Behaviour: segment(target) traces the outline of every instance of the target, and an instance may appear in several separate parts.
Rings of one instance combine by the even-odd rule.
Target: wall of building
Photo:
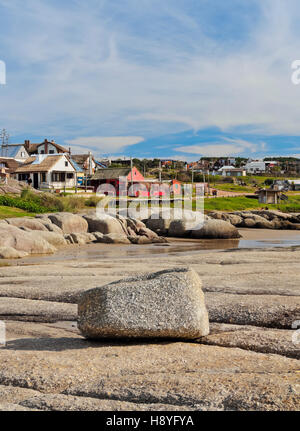
[[[50,143],[44,143],[38,147],[37,150],[38,154],[57,154],[58,152],[57,148],[53,145]],[[46,145],[47,147],[47,153],[46,150]],[[50,152],[52,151],[53,153]]]

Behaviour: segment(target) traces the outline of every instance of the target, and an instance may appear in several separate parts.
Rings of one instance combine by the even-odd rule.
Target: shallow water
[[[241,229],[242,239],[220,240],[203,240],[168,238],[169,244],[136,245],[90,244],[82,246],[75,245],[62,248],[53,255],[41,256],[31,256],[14,263],[23,265],[52,263],[56,261],[67,261],[82,260],[80,261],[102,260],[118,258],[126,259],[154,257],[183,255],[209,251],[274,248],[281,247],[285,248],[290,247],[300,247],[300,231],[276,231],[252,229]]]

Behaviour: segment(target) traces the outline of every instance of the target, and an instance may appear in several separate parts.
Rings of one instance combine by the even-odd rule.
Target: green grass
[[[216,184],[213,188],[224,191],[233,192],[248,193],[252,193],[256,190],[254,187],[237,185],[228,183],[226,184],[227,183],[220,184]]]
[[[242,196],[243,197],[233,197],[221,198],[205,199],[205,204],[204,209],[207,211],[212,211],[216,210],[223,211],[238,211],[254,209],[264,209],[266,206],[270,209],[275,209],[279,210],[283,212],[300,212],[300,196],[293,196],[289,196],[289,201],[283,201],[278,205],[264,205],[260,203],[257,199],[253,199]]]
[[[36,216],[34,215],[36,214],[27,212],[18,208],[9,207],[5,206],[0,206],[0,219],[16,217],[33,216],[31,217]]]
[[[204,204],[204,209],[207,211],[212,211],[216,210],[223,211],[240,211],[250,209],[257,209],[262,207],[262,206],[257,199],[253,199],[242,196],[240,197],[229,197],[219,198],[205,199]]]

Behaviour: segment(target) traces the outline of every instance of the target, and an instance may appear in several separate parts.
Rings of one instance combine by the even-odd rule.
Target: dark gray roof
[[[94,180],[116,179],[117,179],[121,176],[123,176],[127,177],[131,171],[131,170],[130,166],[126,168],[111,168],[101,169],[97,170],[95,174],[93,175],[91,179]]]

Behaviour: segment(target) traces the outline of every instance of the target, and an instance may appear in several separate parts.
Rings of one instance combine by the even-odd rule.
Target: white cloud
[[[0,89],[0,117],[3,123],[14,135],[28,130],[39,135],[42,128],[45,135],[75,135],[87,133],[156,135],[193,128],[198,129],[213,126],[226,130],[247,125],[255,126],[255,132],[270,134],[300,134],[300,87],[291,84],[291,64],[300,54],[300,40],[295,24],[299,20],[300,10],[299,3],[293,0],[267,0],[257,2],[262,11],[247,40],[237,46],[228,45],[224,51],[224,43],[210,39],[204,35],[201,26],[188,10],[184,11],[179,3],[166,0],[163,5],[155,1],[131,1],[118,4],[115,16],[123,12],[130,6],[136,15],[137,22],[141,27],[143,19],[164,18],[167,13],[187,30],[180,36],[168,28],[168,20],[162,29],[164,37],[151,39],[131,31],[124,19],[114,20],[114,14],[105,13],[106,1],[75,2],[69,7],[39,0],[28,0],[28,2],[0,0],[0,5],[10,11],[14,23],[1,38],[0,51],[14,54],[7,61],[7,86]],[[106,144],[100,143],[100,150],[108,151]],[[15,63],[19,66],[14,69],[10,65]],[[188,33],[192,27],[195,32]],[[234,149],[230,146],[225,151]]]
[[[94,154],[101,154],[111,155],[123,150],[125,147],[137,144],[144,141],[144,137],[130,136],[104,137],[100,136],[96,137],[80,137],[70,140],[66,140],[67,144],[72,146],[73,153],[80,153],[84,151],[91,151],[96,153]]]
[[[253,153],[257,152],[261,149],[266,150],[266,143],[262,142],[258,144],[250,142],[245,140],[239,139],[232,139],[224,137],[221,139],[226,142],[225,144],[221,143],[206,143],[188,146],[183,146],[176,148],[176,151],[209,157],[217,157],[215,156],[225,157],[237,155],[242,155],[249,152]]]

